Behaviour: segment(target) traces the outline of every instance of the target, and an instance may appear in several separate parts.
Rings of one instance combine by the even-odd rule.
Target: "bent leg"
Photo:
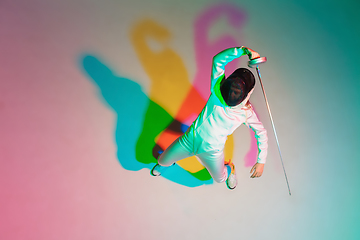
[[[194,155],[187,146],[186,147],[182,140],[181,142],[181,137],[179,137],[161,154],[158,160],[158,163],[162,166],[170,166],[174,163],[180,160]]]
[[[196,155],[207,169],[214,180],[215,181],[219,183],[224,181],[227,179],[228,175],[228,170],[224,163],[224,154],[222,150],[214,150],[212,151],[203,153]]]

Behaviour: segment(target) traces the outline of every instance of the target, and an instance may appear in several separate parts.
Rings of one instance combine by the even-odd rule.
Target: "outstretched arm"
[[[257,162],[252,168],[249,173],[252,173],[251,178],[258,177],[262,175],[265,162],[266,162],[268,143],[267,132],[262,123],[261,123],[253,110],[249,110],[253,113],[251,115],[247,120],[246,126],[247,125],[255,132],[255,136],[257,140],[258,150],[259,151],[258,156]]]
[[[225,73],[225,66],[231,61],[244,55],[248,55],[248,56],[250,60],[253,59],[258,58],[261,56],[256,52],[252,50],[252,49],[241,46],[242,47],[238,47],[230,48],[226,49],[214,56],[213,61],[211,77],[211,90],[212,92],[213,88],[218,81],[222,79],[222,78]]]

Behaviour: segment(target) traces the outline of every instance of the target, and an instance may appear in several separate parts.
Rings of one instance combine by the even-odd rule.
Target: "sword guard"
[[[248,60],[248,65],[251,69],[252,68],[257,65],[264,63],[268,60],[267,59],[266,57],[259,57],[261,58],[256,58],[249,61]]]

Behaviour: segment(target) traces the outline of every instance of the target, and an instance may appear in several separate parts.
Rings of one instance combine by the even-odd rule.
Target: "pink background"
[[[0,239],[227,239],[358,239],[360,233],[358,228],[360,199],[358,170],[359,100],[358,47],[359,28],[358,3],[348,1],[323,3],[319,1],[257,1],[230,2],[186,1],[88,1],[4,0],[0,5]],[[104,98],[100,89],[84,69],[82,62],[84,56],[93,56],[103,63],[115,76],[128,78],[140,86],[146,96],[150,90],[150,81],[135,51],[129,35],[133,26],[142,19],[152,19],[167,28],[173,34],[168,46],[181,57],[190,80],[206,99],[207,92],[203,77],[209,64],[200,65],[204,61],[211,61],[213,40],[230,35],[239,44],[253,48],[270,60],[260,68],[272,110],[293,195],[289,197],[269,119],[259,84],[251,100],[269,133],[269,156],[263,177],[254,180],[249,178],[251,154],[255,141],[246,127],[239,128],[234,136],[235,148],[234,153],[239,183],[234,191],[228,190],[224,184],[206,184],[195,187],[163,177],[155,178],[148,173],[153,164],[142,165],[137,171],[124,168],[121,163],[136,150],[123,148],[116,141],[116,133],[139,135],[140,129],[120,128],[118,120],[133,121],[112,108]],[[243,13],[240,25],[233,24],[224,17],[217,20],[211,28],[207,39],[202,32],[204,25],[195,25],[205,12],[225,6]],[[236,66],[247,64],[243,61]]]

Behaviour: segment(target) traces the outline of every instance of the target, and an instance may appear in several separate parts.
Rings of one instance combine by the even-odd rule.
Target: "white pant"
[[[160,156],[158,160],[158,163],[163,166],[170,166],[174,163],[182,159],[195,155],[202,163],[206,167],[213,179],[217,182],[222,182],[226,180],[228,175],[228,171],[224,164],[224,155],[223,150],[218,150],[218,149],[200,153],[196,155],[193,151],[193,143],[191,142],[183,135],[174,141]]]

